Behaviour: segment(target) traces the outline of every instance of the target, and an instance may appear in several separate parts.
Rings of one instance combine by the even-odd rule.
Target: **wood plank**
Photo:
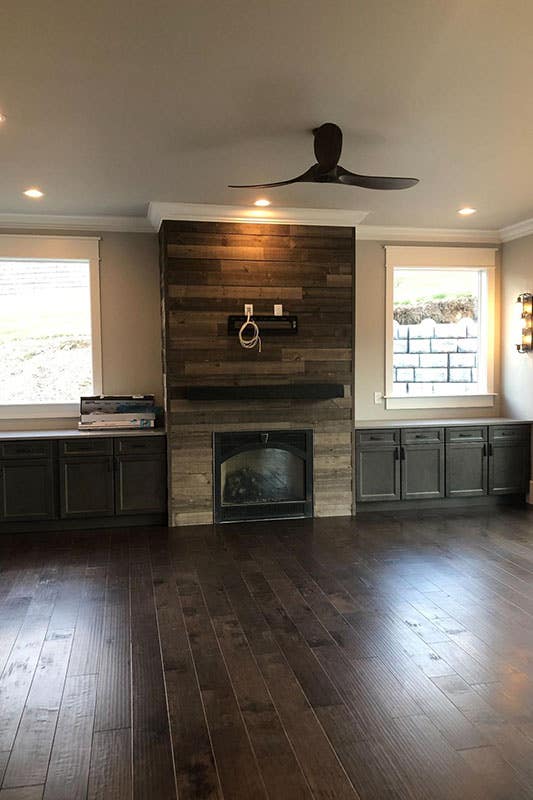
[[[209,617],[201,592],[194,575],[181,575],[176,579],[190,645],[195,664],[223,794],[235,798],[252,798],[267,797],[258,767],[231,684]]]
[[[72,643],[73,632],[56,634],[56,638],[46,640],[42,648],[34,678],[20,722],[3,782],[5,788],[45,783],[55,732]]]
[[[7,789],[2,789],[0,792],[0,800],[41,800],[43,796],[43,785],[38,786],[30,786]]]
[[[125,800],[131,798],[132,792],[131,757],[131,729],[121,729],[119,730],[109,730],[96,732],[93,737],[88,787],[87,800]]]
[[[164,681],[162,671],[160,647],[152,586],[151,573],[146,569],[150,558],[148,546],[138,535],[131,542],[130,580],[131,602],[131,675],[133,744],[132,749],[133,777],[133,800],[156,797],[166,800],[174,799],[176,794],[175,778]]]
[[[198,798],[213,800],[222,796],[201,695],[175,582],[176,577],[171,566],[171,558],[166,541],[154,540],[151,549],[154,589],[169,714],[179,800],[192,800]]]
[[[86,800],[96,699],[96,675],[91,675],[67,677],[53,746],[46,781],[44,800]]]

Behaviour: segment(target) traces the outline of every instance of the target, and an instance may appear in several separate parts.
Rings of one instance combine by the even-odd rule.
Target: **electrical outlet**
[[[251,314],[249,315],[253,315],[253,304],[244,304],[244,314],[246,315]]]
[[[379,392],[374,392],[374,402],[375,404],[379,404],[382,403],[383,399],[383,393],[378,391]]]
[[[282,304],[274,304],[274,315],[277,316],[283,316],[283,308]]]

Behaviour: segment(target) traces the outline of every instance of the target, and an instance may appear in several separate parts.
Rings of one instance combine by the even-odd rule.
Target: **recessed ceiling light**
[[[41,190],[36,187],[31,187],[24,191],[23,194],[28,197],[34,199],[38,199],[44,196],[44,194]]]
[[[261,198],[254,201],[254,205],[260,207],[266,207],[270,205],[272,203],[267,199],[265,198]]]
[[[460,209],[459,209],[457,213],[464,216],[468,216],[473,214],[477,212],[477,209],[476,209],[472,207],[464,207]]]

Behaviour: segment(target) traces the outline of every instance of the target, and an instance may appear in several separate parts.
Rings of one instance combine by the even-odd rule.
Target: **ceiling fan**
[[[333,123],[324,123],[320,127],[313,129],[314,139],[314,151],[317,163],[313,164],[310,168],[300,175],[288,180],[270,183],[246,185],[230,185],[229,188],[265,188],[281,186],[302,182],[342,184],[380,190],[394,190],[410,188],[420,181],[414,178],[375,176],[360,175],[349,171],[338,164],[342,149],[342,132],[339,126]]]

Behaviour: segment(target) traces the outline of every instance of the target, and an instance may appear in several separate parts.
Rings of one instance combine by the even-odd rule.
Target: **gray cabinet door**
[[[517,441],[501,442],[497,441],[490,443],[489,474],[489,494],[493,495],[510,494],[523,494],[527,492],[529,480],[529,443],[525,440],[515,440]]]
[[[117,456],[116,461],[115,489],[116,497],[116,514],[123,515],[145,513],[160,513],[166,511],[166,459],[160,455],[131,455]]]
[[[462,444],[449,443],[446,447],[446,497],[471,497],[487,495],[488,487],[488,463],[487,444],[483,442],[466,442]]]
[[[400,475],[399,446],[389,447],[358,448],[357,453],[356,499],[360,502],[370,502],[400,500]]]
[[[401,449],[401,496],[403,500],[426,499],[440,498],[444,496],[445,479],[444,468],[444,444],[439,443],[431,445],[421,444],[403,445]]]
[[[93,517],[110,516],[114,514],[114,489],[113,456],[87,456],[83,457],[60,459],[59,465],[60,482],[60,513],[62,518]]]
[[[56,518],[55,499],[55,489],[53,463],[50,459],[36,460],[16,460],[3,462],[0,467],[2,483],[0,516],[3,521],[32,520],[47,520]]]

